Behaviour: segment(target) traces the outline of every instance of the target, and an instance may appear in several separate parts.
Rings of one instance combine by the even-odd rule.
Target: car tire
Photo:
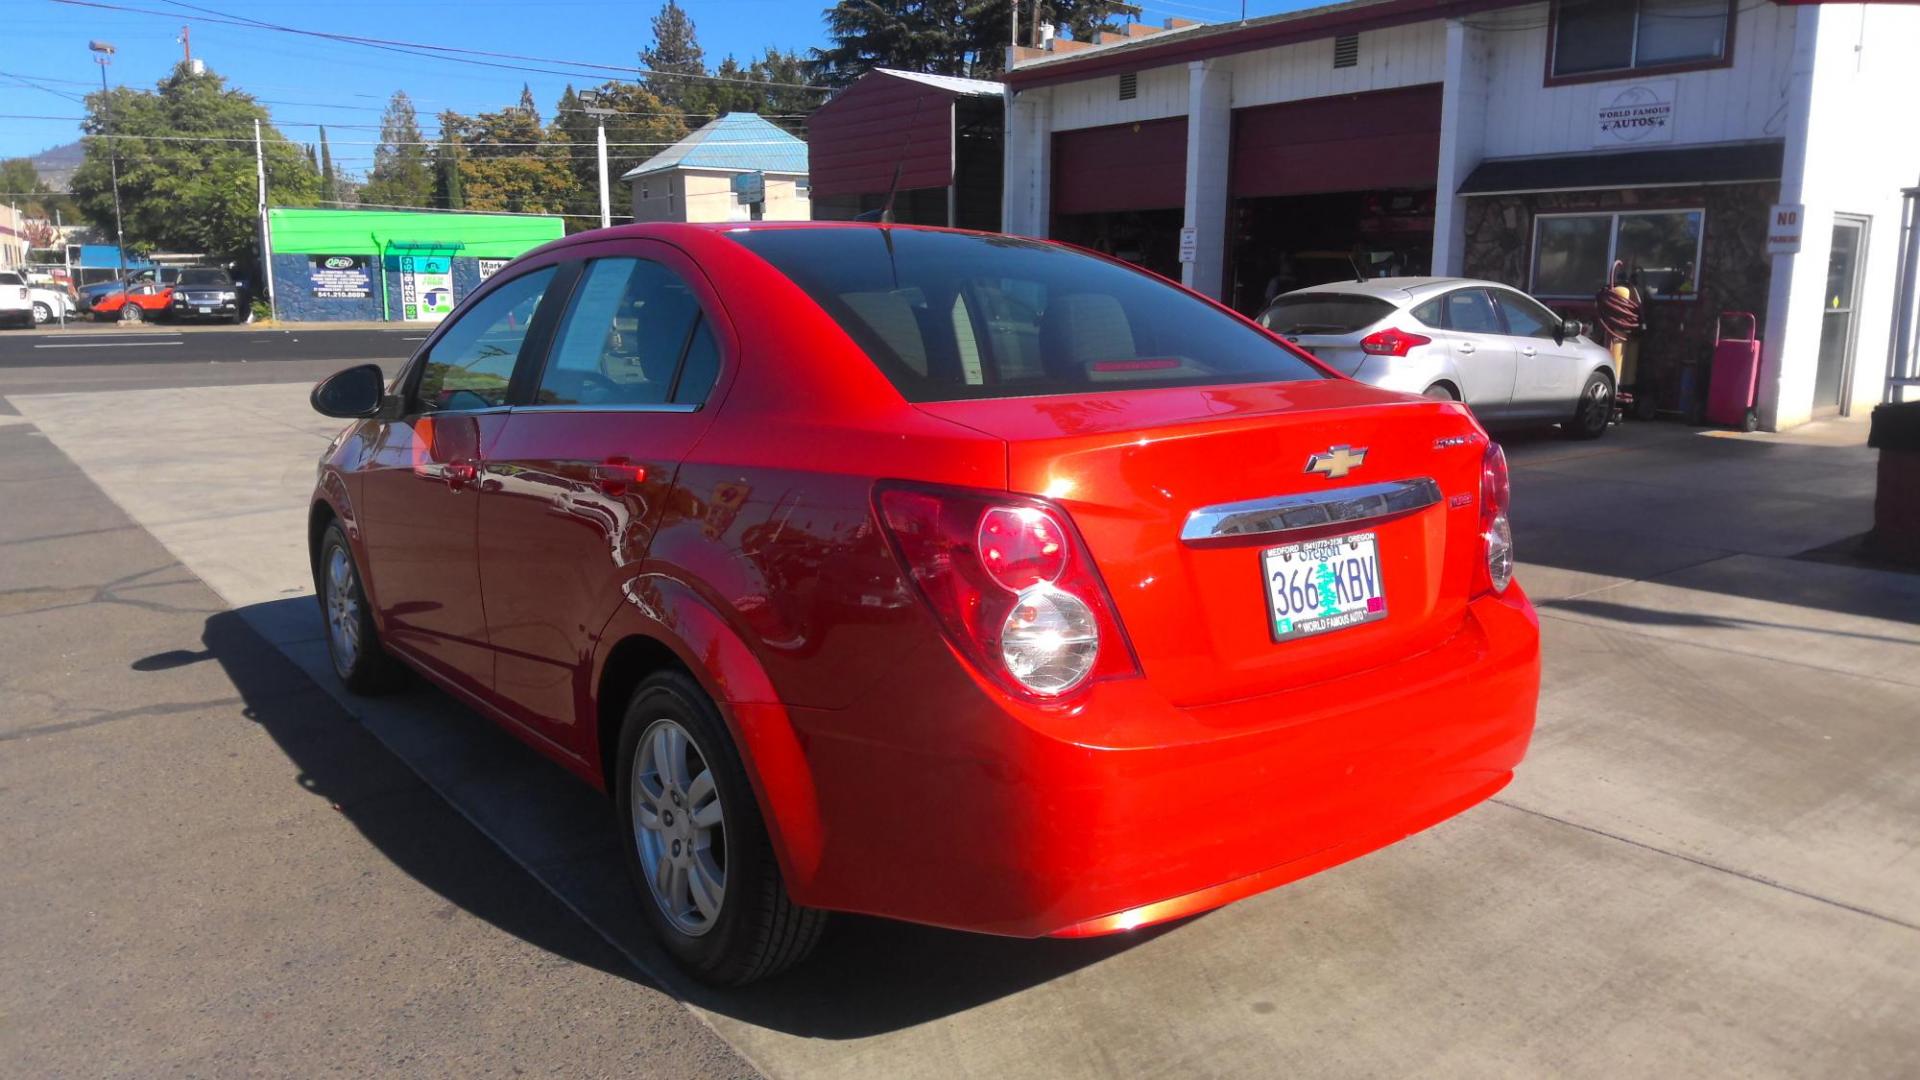
[[[336,521],[329,525],[322,538],[315,565],[316,591],[322,615],[329,656],[337,676],[348,689],[356,694],[372,696],[393,690],[405,681],[405,669],[381,645],[358,567],[342,526]]]
[[[1442,383],[1436,383],[1425,390],[1422,395],[1433,400],[1452,401],[1461,400],[1449,385]]]
[[[43,325],[50,322],[55,318],[51,306],[43,302],[35,302],[32,306],[32,322],[36,325]]]
[[[1562,425],[1565,432],[1571,438],[1585,440],[1598,439],[1604,435],[1611,423],[1614,406],[1613,382],[1604,374],[1596,372],[1589,376],[1576,403],[1573,416]]]
[[[693,678],[676,670],[651,675],[635,689],[625,712],[616,759],[615,808],[626,863],[646,917],[664,946],[695,978],[717,985],[738,986],[778,974],[805,958],[815,946],[826,921],[826,912],[799,906],[790,899],[747,773],[718,708]]]
[[[144,321],[144,310],[130,302],[121,307],[118,317],[120,321],[125,323],[138,324]]]

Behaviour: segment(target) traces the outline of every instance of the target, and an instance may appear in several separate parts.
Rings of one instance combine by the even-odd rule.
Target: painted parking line
[[[149,341],[131,341],[92,343],[37,344],[32,347],[38,349],[62,349],[124,347],[151,347],[186,344],[178,340],[151,340]]]

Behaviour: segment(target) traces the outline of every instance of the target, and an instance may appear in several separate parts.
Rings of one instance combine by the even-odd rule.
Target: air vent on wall
[[[1118,100],[1134,100],[1137,95],[1137,73],[1130,72],[1119,75]]]
[[[1359,34],[1338,35],[1334,40],[1334,52],[1333,67],[1337,69],[1357,66],[1359,47]]]

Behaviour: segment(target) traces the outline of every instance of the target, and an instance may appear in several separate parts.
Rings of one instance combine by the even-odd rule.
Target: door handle
[[[1457,342],[1457,348],[1459,351],[1470,355],[1476,351],[1475,346],[1469,342]]]
[[[446,463],[443,476],[450,490],[460,491],[478,479],[479,469],[477,463],[470,459],[462,459]]]
[[[612,457],[603,462],[589,466],[588,473],[597,488],[609,495],[624,495],[630,487],[643,483],[647,477],[644,465],[634,463],[624,457]]]
[[[1523,347],[1519,350],[1521,355],[1527,357],[1533,357],[1537,355],[1537,348],[1529,346]]]

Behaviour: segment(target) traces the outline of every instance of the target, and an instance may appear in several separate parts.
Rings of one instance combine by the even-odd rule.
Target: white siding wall
[[[1360,33],[1358,64],[1351,68],[1334,69],[1332,38],[1243,53],[1232,58],[1234,107],[1241,108],[1274,103],[1440,82],[1444,76],[1446,55],[1446,27],[1439,20]]]
[[[1793,44],[1794,8],[1742,2],[1734,37],[1734,62],[1731,67],[1666,76],[1627,76],[1617,80],[1545,87],[1548,6],[1543,4],[1471,16],[1468,24],[1487,29],[1492,43],[1485,151],[1487,158],[1593,151],[1593,117],[1599,95],[1636,81],[1671,77],[1677,80],[1673,144],[1728,142],[1781,137],[1786,119],[1786,94]]]
[[[1182,63],[1137,72],[1137,91],[1134,100],[1119,100],[1119,75],[1113,75],[1060,85],[1051,89],[1052,131],[1061,131],[1185,115],[1188,107],[1189,79],[1187,64]]]
[[[1914,62],[1912,44],[1920,39],[1920,10],[1898,5],[1835,4],[1801,10],[1811,24],[1813,78],[1806,99],[1804,158],[1798,162],[1798,198],[1792,188],[1796,151],[1790,146],[1786,201],[1801,201],[1806,207],[1802,247],[1796,256],[1775,256],[1775,286],[1769,317],[1763,405],[1772,396],[1779,427],[1805,420],[1810,413],[1826,295],[1826,276],[1834,217],[1839,213],[1869,216],[1868,249],[1855,316],[1857,326],[1851,399],[1855,415],[1862,415],[1883,393],[1891,328],[1901,188],[1920,182],[1920,141],[1907,111],[1920,96],[1920,66]]]
[[[738,202],[731,189],[732,172],[675,170],[655,174],[630,182],[634,215],[637,222],[663,221],[716,222],[749,219],[749,209]],[[765,181],[764,219],[769,220],[808,220],[810,216],[810,199],[799,191],[797,178],[768,176]]]

